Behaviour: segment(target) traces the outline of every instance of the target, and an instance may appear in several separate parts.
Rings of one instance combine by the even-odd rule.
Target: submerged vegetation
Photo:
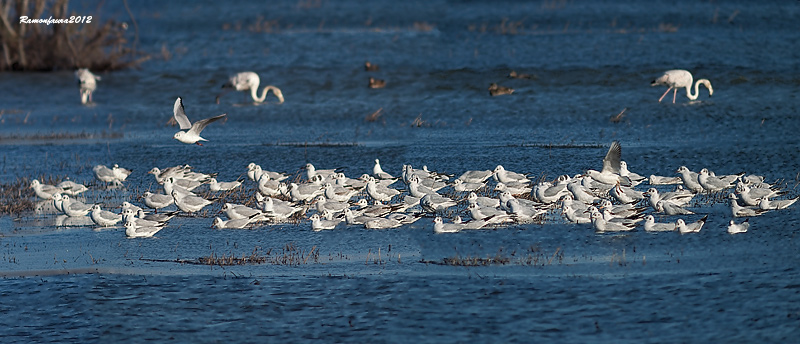
[[[8,70],[23,71],[46,71],[62,69],[88,68],[94,71],[116,70],[136,66],[151,57],[136,50],[135,42],[132,44],[126,36],[128,24],[109,20],[101,21],[99,16],[93,16],[69,10],[69,0],[7,0],[0,3],[0,41],[2,41],[2,56],[0,56],[0,71]],[[39,19],[48,20],[52,18],[53,23],[37,23]],[[131,20],[136,28],[135,19],[131,16]],[[56,23],[63,19],[68,23]],[[23,18],[31,21],[24,24]]]

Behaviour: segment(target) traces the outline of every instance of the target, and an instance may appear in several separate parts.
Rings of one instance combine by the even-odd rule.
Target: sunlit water
[[[139,47],[155,56],[140,68],[103,74],[92,106],[81,106],[73,73],[0,74],[1,181],[45,175],[67,176],[78,182],[92,182],[91,166],[116,164],[134,170],[123,191],[90,190],[88,201],[139,203],[138,194],[158,188],[147,169],[188,163],[203,172],[218,172],[220,180],[240,179],[251,161],[271,170],[295,173],[309,161],[319,168],[342,168],[351,178],[370,171],[376,157],[388,172],[399,175],[403,163],[453,174],[503,165],[506,169],[549,178],[598,168],[610,141],[619,140],[630,168],[643,175],[672,175],[683,164],[696,171],[705,167],[720,173],[753,173],[784,182],[794,196],[800,169],[798,2],[599,2],[325,2],[235,3],[222,8],[155,2],[130,3],[139,27]],[[434,235],[429,218],[396,230],[372,231],[356,228],[317,233],[307,224],[267,226],[252,230],[213,230],[210,218],[175,218],[155,239],[127,240],[120,228],[96,230],[88,225],[55,226],[56,216],[0,217],[1,272],[8,277],[0,290],[3,342],[165,340],[216,342],[256,337],[281,343],[318,339],[341,342],[529,342],[533,339],[578,342],[787,342],[800,335],[799,213],[796,206],[752,219],[749,233],[732,236],[724,232],[730,217],[725,205],[701,202],[696,209],[710,218],[700,234],[634,232],[623,235],[595,234],[589,226],[566,224],[553,214],[546,225],[520,225],[453,235]],[[210,255],[279,252],[290,242],[306,254],[312,249],[320,255],[297,265],[262,264],[224,268],[175,263]],[[666,89],[648,85],[661,71],[682,67],[713,83],[715,94],[691,103],[680,90],[676,104],[656,101]],[[281,87],[287,102],[252,106],[241,93],[231,93],[213,102],[228,75],[245,70],[258,72],[263,83]],[[228,113],[228,121],[211,124],[202,135],[210,141],[203,147],[184,145],[171,138],[177,128],[167,126],[175,97],[182,96],[190,120]],[[431,264],[448,257],[490,257],[511,257],[509,265],[465,268]],[[78,140],[19,140],[32,135],[84,132],[95,136]],[[511,96],[490,97],[486,88],[493,82],[516,89]],[[123,7],[107,3],[103,16],[129,20]],[[385,89],[367,89],[369,76],[387,80]],[[534,75],[533,79],[508,79],[510,70]],[[364,61],[380,65],[379,72],[364,72]],[[75,10],[90,12],[95,6],[75,1]],[[364,118],[380,108],[383,114],[373,123]],[[625,109],[621,122],[609,121]]]

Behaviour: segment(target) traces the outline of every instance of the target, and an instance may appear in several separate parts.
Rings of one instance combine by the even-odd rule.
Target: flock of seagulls
[[[615,141],[611,144],[599,170],[588,170],[574,176],[562,175],[553,180],[535,181],[527,174],[506,170],[501,164],[492,170],[467,170],[458,176],[403,165],[396,176],[388,173],[376,158],[372,171],[353,180],[338,169],[319,169],[309,163],[302,168],[303,173],[295,176],[264,170],[255,162],[246,166],[246,180],[219,182],[216,174],[201,173],[186,165],[164,168],[153,167],[149,172],[160,186],[160,190],[150,190],[121,204],[119,213],[101,208],[100,204],[84,204],[78,197],[89,188],[68,180],[55,185],[45,185],[34,179],[30,186],[38,197],[68,218],[88,218],[97,227],[123,226],[128,237],[150,237],[166,227],[174,216],[197,216],[207,207],[219,204],[220,208],[211,222],[212,227],[220,229],[256,228],[280,223],[308,221],[311,230],[318,231],[349,227],[376,229],[398,228],[425,219],[433,222],[434,233],[452,233],[528,223],[571,223],[591,227],[597,232],[624,232],[640,229],[649,232],[695,233],[701,231],[712,211],[694,200],[699,195],[727,194],[730,201],[729,234],[746,233],[749,229],[750,221],[737,222],[735,218],[748,218],[791,207],[799,198],[786,198],[786,191],[765,182],[763,176],[739,174],[719,176],[705,168],[696,173],[681,165],[675,172],[678,177],[654,176],[645,177],[630,171],[621,157],[621,144]],[[98,164],[93,170],[97,180],[115,186],[121,185],[132,172],[116,165],[111,168]],[[250,202],[246,205],[220,202],[226,192],[239,192]],[[179,98],[174,109],[183,113]],[[675,185],[674,190],[664,190],[668,184]],[[672,221],[656,222],[675,217]]]
[[[129,202],[123,204],[119,213],[102,209],[100,204],[86,204],[76,199],[87,187],[67,180],[57,185],[45,185],[34,179],[30,186],[38,197],[53,205],[56,211],[73,218],[88,217],[98,227],[123,226],[128,237],[150,237],[163,229],[174,216],[196,214],[218,201],[221,192],[251,192],[255,201],[254,206],[225,203],[215,218],[211,227],[222,229],[254,228],[259,226],[308,219],[312,230],[317,231],[353,226],[375,229],[395,228],[414,223],[424,218],[432,219],[434,233],[451,233],[524,223],[566,222],[589,225],[597,232],[624,232],[641,228],[649,232],[676,231],[682,233],[696,233],[702,229],[709,214],[689,223],[681,217],[694,216],[703,209],[692,203],[697,194],[729,192],[732,218],[759,216],[769,211],[786,209],[798,199],[776,199],[787,193],[754,175],[717,175],[705,168],[696,173],[683,166],[676,170],[677,176],[651,176],[647,178],[630,171],[621,157],[621,145],[616,141],[611,144],[599,170],[589,170],[573,176],[565,174],[551,181],[534,181],[526,174],[506,170],[501,164],[492,170],[465,171],[459,177],[404,165],[397,176],[387,173],[376,158],[372,172],[353,179],[335,169],[317,169],[310,163],[305,165],[303,175],[290,180],[287,174],[263,170],[258,164],[249,163],[246,174],[250,184],[243,180],[219,182],[215,174],[197,173],[188,165],[149,170],[162,190],[151,190],[140,195],[141,205],[152,210],[152,214]],[[263,102],[271,91],[281,104],[285,100],[280,89],[269,84],[258,93],[260,80],[255,72],[241,72],[230,77],[215,101],[230,90],[248,92],[254,102]],[[207,125],[225,118],[226,114],[191,122],[185,112],[183,101],[179,96],[173,105],[173,115],[181,130],[172,137],[182,143],[202,145],[201,133]],[[699,95],[699,86],[703,85],[713,94],[711,83],[706,78],[694,82],[692,74],[684,70],[669,70],[651,84],[669,86],[659,102],[673,89],[673,104],[679,88],[685,88],[688,99],[695,100]],[[97,180],[112,186],[122,186],[131,171],[115,165],[111,168],[99,164],[93,170]],[[75,73],[80,81],[82,103],[90,102],[98,77],[84,68]],[[742,222],[730,221],[727,232],[734,234],[748,232],[748,219]],[[512,94],[513,89],[492,83],[488,89],[492,96]],[[369,88],[383,88],[386,81],[369,77]],[[369,72],[380,70],[377,65],[366,62],[364,68]],[[509,78],[532,78],[528,75],[512,72]],[[659,222],[655,220],[678,216],[673,222]],[[677,185],[673,191],[666,191],[662,185]],[[204,196],[196,190],[207,190]]]

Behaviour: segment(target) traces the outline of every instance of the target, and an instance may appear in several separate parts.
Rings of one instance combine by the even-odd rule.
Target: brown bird
[[[503,86],[499,86],[495,83],[492,83],[489,87],[488,89],[491,96],[496,96],[501,95],[512,94],[514,91],[514,89],[507,87]]]
[[[364,67],[365,67],[365,71],[377,71],[379,70],[379,66],[373,64],[368,61],[366,61]]]
[[[384,80],[377,79],[370,77],[369,80],[369,85],[368,83],[369,88],[378,89],[376,88],[381,88],[385,87],[386,83],[386,81]]]
[[[531,79],[534,77],[533,76],[529,74],[519,73],[515,72],[517,71],[512,70],[508,75],[509,78],[524,79]]]

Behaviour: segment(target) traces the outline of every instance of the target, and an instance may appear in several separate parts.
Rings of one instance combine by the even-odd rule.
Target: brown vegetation
[[[137,65],[151,57],[136,51],[135,45],[131,48],[125,34],[128,24],[112,21],[100,22],[96,15],[89,19],[87,14],[70,12],[68,8],[69,0],[7,0],[0,3],[0,40],[2,44],[2,56],[0,56],[0,70],[35,71],[46,71],[60,69],[88,68],[94,71],[116,70]],[[72,20],[74,23],[21,23],[20,17],[24,16],[33,20],[51,18],[55,20],[61,19]]]

